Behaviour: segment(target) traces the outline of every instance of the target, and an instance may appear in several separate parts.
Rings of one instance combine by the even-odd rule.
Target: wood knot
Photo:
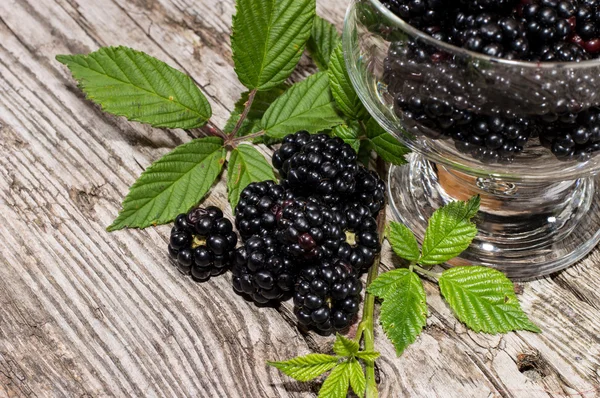
[[[545,377],[549,374],[549,368],[546,360],[541,356],[540,352],[536,350],[531,352],[521,353],[517,355],[517,364],[518,370],[529,378],[533,380],[537,380],[541,379]]]

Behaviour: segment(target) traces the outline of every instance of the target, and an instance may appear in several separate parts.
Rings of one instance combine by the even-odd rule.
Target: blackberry
[[[539,49],[558,42],[563,42],[568,39],[572,32],[572,19],[575,14],[575,7],[571,1],[546,0],[539,0],[523,6],[521,12],[530,42],[533,47],[537,49],[536,54],[540,54]]]
[[[338,213],[337,219],[344,231],[346,236],[346,241],[341,244],[336,256],[351,265],[355,273],[359,274],[370,267],[373,263],[377,254],[380,252],[381,248],[377,231],[377,222],[371,214],[369,208],[358,203],[347,205]]]
[[[539,57],[533,58],[545,62],[581,62],[590,59],[589,55],[583,48],[576,44],[568,42],[560,42],[553,45],[544,45],[539,51]]]
[[[411,95],[406,97],[400,94],[396,98],[396,107],[398,111],[402,113],[405,118],[415,122],[431,130],[435,133],[449,129],[456,126],[462,126],[470,124],[473,119],[473,115],[470,111],[457,109],[448,101],[420,95]]]
[[[283,162],[282,173],[292,191],[306,195],[317,194],[327,203],[333,204],[340,201],[343,196],[353,193],[356,183],[356,174],[358,170],[357,157],[356,153],[352,147],[336,136],[325,141],[321,140],[309,142],[305,145],[287,161]]]
[[[531,121],[526,118],[506,118],[499,116],[475,116],[470,124],[452,130],[452,137],[455,141],[455,145],[457,149],[463,152],[468,153],[476,159],[486,163],[509,163],[513,161],[516,154],[521,153],[532,135],[533,129]]]
[[[224,272],[229,268],[237,242],[237,236],[233,230],[233,226],[230,220],[223,217],[222,211],[216,207],[212,206],[205,208],[195,208],[187,214],[179,214],[172,229],[168,249],[169,255],[182,273],[192,275],[195,279],[203,281]]]
[[[356,184],[355,193],[347,203],[352,204],[359,204],[367,208],[372,216],[376,216],[385,204],[385,183],[381,180],[376,172],[369,170],[363,166],[360,166],[356,178],[357,183]]]
[[[310,135],[307,131],[299,131],[299,132],[285,136],[282,141],[282,143],[278,150],[273,153],[272,160],[273,166],[277,169],[281,176],[285,178],[285,174],[283,170],[286,162],[294,155],[300,151],[304,145],[308,144],[308,143],[317,141],[322,142],[327,141],[330,137],[325,134]]]
[[[578,4],[574,7],[575,9],[574,16],[575,34],[571,39],[572,42],[577,44],[584,48],[587,53],[592,54],[596,54],[600,52],[600,1],[596,0],[580,0]]]
[[[335,219],[334,212],[330,207],[322,203],[313,196],[308,199],[298,199],[284,203],[278,224],[277,239],[282,245],[282,250],[285,255],[299,262],[314,261],[330,258],[338,251],[340,246],[345,241],[345,235],[343,229]]]
[[[322,333],[326,334],[347,329],[354,321],[359,310],[360,298],[360,293],[362,289],[362,283],[352,271],[350,265],[340,260],[326,261],[319,265],[313,265],[302,270],[295,283],[294,304],[294,311],[300,324],[317,330]]]
[[[235,211],[236,219],[236,226],[243,240],[247,239],[255,235],[262,236],[266,236],[274,234],[277,224],[277,215],[280,213],[283,201],[293,199],[293,194],[282,186],[274,183],[273,181],[260,182],[252,183],[245,188],[240,195],[240,199]]]
[[[234,291],[252,298],[257,304],[265,304],[269,302],[282,300],[293,291],[296,272],[296,268],[293,262],[281,255],[278,243],[274,237],[270,236],[261,237],[255,236],[247,240],[244,246],[236,250],[235,260],[232,270],[233,276],[232,280]]]
[[[552,123],[545,123],[545,127],[540,136],[541,142],[550,149],[559,160],[568,161],[576,160],[582,162],[589,160],[594,153],[600,151],[600,108],[592,108],[575,115],[575,120],[570,123],[565,123],[565,120],[560,119]]]
[[[530,47],[525,28],[521,22],[514,18],[510,17],[500,17],[494,14],[487,13],[471,14],[463,12],[459,12],[456,16],[455,22],[450,35],[454,44],[465,48],[471,51],[478,52],[494,57],[513,59],[523,59],[529,55]]]
[[[444,21],[447,15],[448,3],[443,0],[382,0],[382,4],[409,24],[418,28],[433,27],[439,27]]]
[[[461,10],[462,9],[473,11],[494,12],[504,13],[508,13],[519,4],[520,0],[460,0],[459,2]]]

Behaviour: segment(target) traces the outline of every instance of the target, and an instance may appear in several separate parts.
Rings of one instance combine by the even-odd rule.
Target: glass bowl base
[[[391,208],[396,218],[410,228],[422,243],[428,219],[435,210],[454,200],[467,200],[474,195],[481,195],[481,208],[475,219],[479,232],[469,249],[450,262],[447,266],[470,265],[482,265],[498,269],[514,280],[530,280],[562,270],[586,256],[600,242],[600,177],[591,177],[559,182],[524,182],[504,181],[493,177],[479,178],[431,162],[416,154],[411,154],[409,166],[394,166],[390,169],[388,185]]]

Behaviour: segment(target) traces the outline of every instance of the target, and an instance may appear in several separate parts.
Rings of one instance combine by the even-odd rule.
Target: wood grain
[[[168,264],[165,251],[169,227],[107,234],[103,229],[116,217],[121,199],[142,170],[169,150],[191,138],[184,131],[161,131],[107,115],[85,100],[66,69],[54,60],[55,54],[91,52],[101,46],[121,44],[145,51],[189,74],[205,92],[214,109],[214,124],[223,125],[243,89],[235,77],[228,40],[234,0],[1,0],[0,9],[0,397],[109,396],[288,397],[315,397],[319,382],[299,385],[264,364],[267,359],[283,359],[315,350],[328,352],[332,339],[298,332],[289,302],[277,308],[257,308],[233,293],[228,275],[199,285],[182,276]],[[399,359],[378,327],[376,344],[383,354],[378,366],[382,397],[600,397],[600,252],[596,251],[575,267],[545,279],[522,285],[521,301],[531,317],[545,332],[541,334],[515,333],[502,336],[476,335],[457,322],[440,298],[436,285],[426,281],[430,315],[424,334]],[[318,3],[319,14],[341,26],[348,0],[323,0]],[[208,202],[225,206],[227,196],[222,182],[214,187]],[[294,79],[316,70],[305,56]],[[388,268],[394,263],[387,249],[384,262]]]

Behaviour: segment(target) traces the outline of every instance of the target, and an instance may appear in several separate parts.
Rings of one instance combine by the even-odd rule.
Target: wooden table
[[[222,126],[243,88],[236,78],[228,44],[234,0],[0,0],[0,396],[188,396],[211,397],[315,397],[318,383],[298,384],[265,365],[265,361],[330,349],[331,339],[298,333],[290,302],[276,309],[258,309],[233,293],[229,275],[199,285],[182,276],[168,263],[166,249],[169,226],[109,234],[103,230],[118,213],[120,202],[142,170],[175,146],[191,139],[184,131],[161,131],[105,114],[85,99],[66,69],[53,58],[60,53],[88,53],[102,46],[121,44],[143,50],[190,74],[206,93],[214,109],[214,123]],[[431,315],[423,335],[398,359],[379,328],[376,345],[383,357],[377,362],[382,397],[600,397],[600,251],[596,251],[580,264],[543,280],[520,285],[520,298],[527,313],[544,330],[543,334],[514,333],[503,336],[479,335],[466,330],[443,303],[434,284],[426,283]],[[319,13],[340,26],[348,0],[319,0]],[[213,188],[210,203],[227,206],[223,183]],[[294,80],[315,69],[308,58],[304,58]],[[387,253],[383,262],[388,268],[392,261]]]

